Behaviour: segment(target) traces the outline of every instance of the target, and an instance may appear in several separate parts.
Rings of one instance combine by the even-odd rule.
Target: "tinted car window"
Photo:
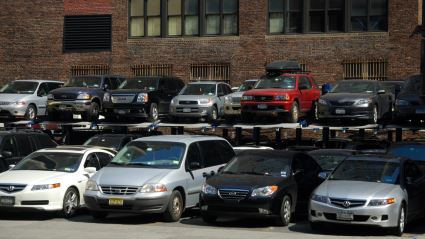
[[[220,159],[220,164],[224,164],[229,162],[235,154],[234,151],[228,143],[222,140],[219,140],[214,142],[214,145],[216,152],[221,152],[219,153]]]
[[[9,136],[5,137],[4,138],[2,144],[2,151],[7,151],[12,153],[12,156],[10,157],[16,157],[18,156],[16,150],[17,149],[15,141],[13,137]]]
[[[192,143],[189,147],[186,159],[188,165],[191,163],[195,162],[199,163],[199,164],[203,169],[204,165],[202,158],[201,153],[200,151],[197,143]]]
[[[277,76],[279,77],[268,78],[264,78],[258,81],[254,88],[257,89],[268,89],[272,88],[291,89],[295,89],[296,84],[296,80],[295,77],[289,76]]]
[[[5,85],[4,87],[0,89],[0,93],[23,94],[33,94],[36,90],[39,84],[40,83],[35,82],[23,81],[15,81]]]
[[[48,91],[50,92],[52,90],[62,87],[63,83],[47,83],[48,87]]]
[[[100,167],[102,168],[110,163],[111,159],[112,159],[111,155],[105,153],[97,152],[96,154],[99,161]]]
[[[406,163],[405,172],[405,176],[406,178],[409,177],[411,178],[413,182],[419,179],[423,176],[423,173],[421,171],[415,164],[411,163]]]
[[[269,155],[249,154],[242,155],[237,156],[223,168],[222,172],[232,174],[242,174],[265,175],[269,175],[279,177],[286,177],[290,175],[290,160],[286,158],[280,158],[270,157]]]
[[[98,170],[101,168],[99,162],[99,161],[95,153],[92,153],[88,155],[86,161],[84,165],[85,168],[90,167],[95,167],[97,171]]]
[[[364,81],[340,81],[331,91],[331,93],[374,93],[375,91],[375,82],[371,82],[366,80]]]
[[[153,91],[157,90],[158,86],[158,79],[154,78],[129,78],[131,79],[127,79],[118,87],[121,89],[142,89],[146,90]]]
[[[19,151],[21,156],[26,156],[33,152],[34,151],[32,148],[32,144],[29,139],[28,136],[29,135],[15,135],[15,137],[18,147]]]
[[[414,92],[420,92],[422,84],[421,76],[413,76],[409,78],[408,79],[403,89],[403,91]]]
[[[123,137],[110,137],[94,136],[85,142],[84,145],[90,145],[99,146],[117,149],[121,148],[121,144],[123,139]]]
[[[302,77],[300,78],[299,87],[304,87],[306,89],[310,89],[312,88],[311,83],[309,79],[305,77]]]
[[[205,167],[210,167],[219,165],[223,163],[215,146],[216,141],[200,141],[199,144],[201,148],[203,157],[205,161]]]
[[[78,77],[72,78],[65,84],[65,87],[82,87],[93,88],[97,88],[101,87],[102,82],[102,78],[98,77],[88,76],[82,76]]]
[[[33,140],[33,141],[37,150],[39,149],[55,147],[58,145],[46,134],[36,134],[28,136]]]
[[[36,152],[26,157],[15,166],[12,170],[34,170],[51,171],[70,172],[68,173],[74,172],[77,170],[81,162],[82,156],[81,154],[72,153],[50,152]]]
[[[40,84],[38,91],[39,92],[37,92],[39,96],[47,96],[48,92],[49,92],[48,87],[46,83],[41,83],[43,84]]]

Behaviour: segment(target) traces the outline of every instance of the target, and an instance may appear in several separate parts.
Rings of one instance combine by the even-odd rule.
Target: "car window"
[[[96,154],[99,161],[100,167],[102,168],[107,165],[111,161],[112,157],[112,156],[106,153],[98,152]]]
[[[97,171],[98,170],[101,168],[99,162],[99,161],[95,153],[92,153],[88,155],[85,162],[84,167],[84,168],[91,167],[95,167]]]
[[[302,168],[307,171],[316,171],[320,170],[320,166],[318,164],[314,159],[307,155],[303,154],[299,154],[298,156],[297,154],[297,160],[298,158],[301,164],[302,164]]]
[[[224,86],[225,90],[225,94],[227,95],[233,93],[230,86],[226,84]]]
[[[220,160],[220,164],[224,164],[229,162],[234,156],[235,155],[234,151],[230,145],[225,141],[221,140],[218,140],[214,142],[214,145],[216,152],[220,152],[219,154]]]
[[[9,136],[8,136],[4,138],[2,144],[2,152],[6,152],[5,151],[13,153],[11,157],[16,157],[18,156],[16,150],[17,149],[15,141],[13,137]]]
[[[203,167],[204,169],[204,165],[199,147],[197,143],[192,143],[189,147],[187,154],[186,161],[188,166],[189,165],[193,162],[198,162],[202,169]]]
[[[223,84],[219,84],[218,87],[218,96],[224,96],[225,94],[224,85]]]
[[[229,149],[230,146],[224,145],[224,141],[215,140],[213,141],[203,141],[199,142],[199,144],[201,148],[203,157],[205,161],[205,167],[210,167],[219,165],[227,163],[234,155],[233,149]]]
[[[48,88],[48,92],[50,92],[52,90],[59,88],[63,86],[63,83],[47,83]]]
[[[16,142],[18,147],[17,147],[19,151],[21,157],[22,156],[26,156],[33,152],[32,145],[28,137],[28,135],[15,135]]]
[[[423,174],[419,168],[414,164],[410,162],[408,162],[407,164],[406,162],[405,173],[405,177],[407,178],[411,178],[413,182],[417,181],[419,179],[423,176]]]
[[[35,145],[35,149],[38,150],[38,149],[55,147],[58,145],[46,134],[37,134],[35,135],[30,135],[30,137],[33,141]]]
[[[39,92],[37,92],[39,96],[47,96],[48,92],[49,92],[48,87],[46,83],[41,83],[43,84],[40,84],[38,91]]]
[[[309,79],[303,76],[300,79],[299,84],[299,88],[305,87],[303,88],[305,89],[311,89],[312,87],[311,83]]]

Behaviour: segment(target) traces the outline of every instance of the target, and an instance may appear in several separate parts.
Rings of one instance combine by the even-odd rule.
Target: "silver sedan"
[[[317,230],[321,228],[320,224],[327,223],[348,224],[367,225],[387,228],[394,234],[399,236],[403,234],[407,222],[425,215],[425,207],[422,203],[425,198],[425,179],[424,175],[413,161],[402,158],[397,158],[385,156],[367,155],[361,156],[353,156],[348,158],[339,165],[335,170],[312,194],[309,209],[309,220],[313,230]]]

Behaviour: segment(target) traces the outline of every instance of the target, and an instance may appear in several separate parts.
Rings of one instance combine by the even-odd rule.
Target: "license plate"
[[[263,104],[261,104],[256,107],[259,109],[267,109],[267,105]]]
[[[420,109],[416,109],[416,113],[419,114],[425,114],[425,108],[418,108]]]
[[[125,110],[118,110],[117,113],[123,115],[127,113],[127,111]]]
[[[346,113],[345,109],[336,109],[335,112],[337,114],[345,114]]]
[[[63,111],[66,110],[67,106],[66,108],[66,105],[59,105],[59,110]]]
[[[11,197],[3,196],[4,197],[0,197],[0,205],[3,206],[13,206],[15,203],[15,197]]]
[[[124,200],[122,199],[114,198],[110,198],[108,204],[111,206],[123,206],[123,204]]]
[[[336,219],[338,220],[347,221],[351,221],[355,218],[354,217],[353,213],[352,213],[348,211],[341,211],[336,213]]]
[[[183,108],[183,112],[186,113],[190,113],[191,111],[191,109],[189,108]]]

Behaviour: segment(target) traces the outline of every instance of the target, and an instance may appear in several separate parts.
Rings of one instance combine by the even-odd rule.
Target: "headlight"
[[[367,205],[370,206],[382,206],[392,204],[396,202],[395,198],[390,198],[386,199],[376,199],[370,200],[369,204]]]
[[[314,194],[314,196],[313,194],[311,200],[318,202],[324,203],[328,203],[328,197],[326,196],[318,195]]]
[[[148,102],[148,94],[146,93],[139,93],[137,97],[137,103],[143,103]]]
[[[289,95],[285,94],[286,95],[279,95],[274,97],[274,100],[279,101],[286,101],[290,99]]]
[[[110,94],[109,93],[105,93],[103,99],[104,102],[109,102],[111,97],[110,98]]]
[[[96,182],[92,180],[88,180],[86,186],[86,191],[99,191],[99,188]]]
[[[58,188],[60,187],[60,183],[56,183],[54,184],[48,184],[38,185],[34,185],[31,190],[34,191],[40,190],[44,190]]]
[[[214,187],[207,184],[204,184],[202,187],[202,193],[206,194],[213,195],[217,194],[217,189]]]
[[[139,189],[138,192],[143,193],[149,193],[162,192],[166,192],[167,190],[167,188],[162,184],[146,184],[142,186],[143,187]]]
[[[269,186],[265,187],[259,188],[253,190],[251,194],[252,197],[267,197],[271,196],[277,191],[278,187],[279,186]]]
[[[230,96],[225,96],[224,100],[225,104],[230,104],[232,101],[232,97]]]
[[[47,97],[48,100],[53,100],[54,98],[53,94],[48,94]]]
[[[171,105],[175,105],[177,103],[177,99],[175,98],[173,98],[170,103]]]
[[[15,101],[17,102],[13,102],[18,106],[22,106],[26,105],[26,102],[24,101]]]
[[[409,101],[403,100],[396,100],[396,106],[409,106],[410,105]]]
[[[359,99],[361,100],[357,100],[354,105],[367,105],[371,103],[372,103],[372,99]]]
[[[201,99],[198,101],[200,105],[205,105],[211,103],[211,98],[207,98],[209,99]]]
[[[323,99],[320,99],[319,97],[318,103],[322,105],[327,105],[327,101]]]
[[[254,97],[249,95],[244,95],[243,97],[242,95],[242,100],[245,101],[249,101],[254,100]]]
[[[90,94],[86,93],[82,93],[78,95],[77,98],[77,99],[82,100],[90,100],[91,98]]]

